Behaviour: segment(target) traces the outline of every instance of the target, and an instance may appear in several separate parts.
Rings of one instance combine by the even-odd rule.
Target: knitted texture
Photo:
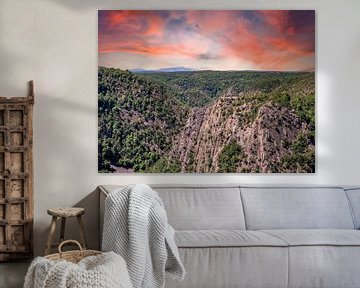
[[[103,237],[102,246],[103,251],[113,251],[121,255],[126,261],[131,281],[134,288],[161,288],[165,286],[165,271],[171,275],[174,279],[182,280],[185,275],[185,271],[180,259],[178,249],[174,240],[174,229],[168,224],[165,210],[162,201],[156,192],[146,185],[140,184],[128,186],[110,193],[105,202],[105,207]]]
[[[62,288],[86,288],[90,287],[105,288],[132,288],[132,287],[124,259],[120,256],[112,252],[108,252],[101,255],[87,257],[83,259],[77,264],[63,260],[54,261],[43,257],[37,257],[31,264],[25,278],[24,288],[51,288],[55,287]]]

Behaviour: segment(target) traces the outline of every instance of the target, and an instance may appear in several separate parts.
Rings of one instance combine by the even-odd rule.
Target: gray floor
[[[31,262],[16,262],[12,263],[0,263],[0,287],[13,288],[18,288],[23,287],[24,278],[28,267],[30,263]]]

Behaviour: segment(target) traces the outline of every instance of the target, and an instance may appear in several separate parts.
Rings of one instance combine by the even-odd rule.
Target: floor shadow
[[[24,262],[4,263],[0,263],[0,287],[13,288],[19,288],[23,287],[23,284],[24,280],[30,261],[22,261]]]

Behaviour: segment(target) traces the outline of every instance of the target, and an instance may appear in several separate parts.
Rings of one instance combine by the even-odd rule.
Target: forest
[[[315,76],[313,72],[232,71],[203,71],[138,73],[112,68],[98,67],[98,172],[143,173],[169,173],[173,172],[198,173],[315,173]]]

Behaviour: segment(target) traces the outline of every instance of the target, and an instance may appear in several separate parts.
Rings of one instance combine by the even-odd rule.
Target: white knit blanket
[[[94,287],[103,288],[132,288],[132,287],[124,259],[120,256],[112,252],[104,253],[102,255],[86,257],[77,264],[62,260],[58,261],[54,261],[43,257],[38,257],[34,259],[29,268],[25,278],[24,288],[82,288]]]
[[[179,256],[178,249],[174,240],[174,229],[168,224],[166,213],[164,209],[162,201],[156,191],[152,190],[149,186],[142,184],[125,187],[109,194],[105,201],[105,207],[104,224],[102,246],[102,251],[113,251],[121,255],[126,261],[131,281],[134,288],[161,288],[165,286],[165,271],[170,274],[173,278],[181,280],[185,277],[185,272]]]

